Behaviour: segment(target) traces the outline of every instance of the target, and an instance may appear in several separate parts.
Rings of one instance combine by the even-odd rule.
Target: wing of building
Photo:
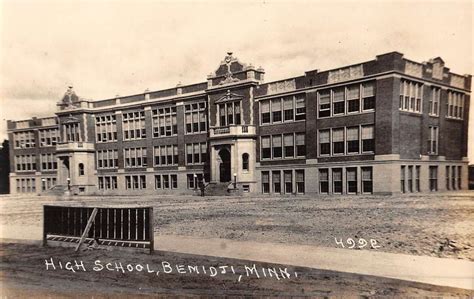
[[[193,193],[205,180],[209,193],[222,187],[241,192],[272,194],[390,194],[404,192],[426,192],[467,189],[468,180],[467,139],[471,76],[451,73],[440,57],[421,63],[410,61],[397,51],[376,56],[374,60],[325,71],[307,71],[301,76],[264,84],[264,70],[241,62],[229,53],[205,82],[189,85],[179,85],[173,88],[95,101],[84,100],[70,87],[59,103],[54,117],[8,122],[11,168],[10,181],[11,193],[71,192],[75,194],[140,194]]]

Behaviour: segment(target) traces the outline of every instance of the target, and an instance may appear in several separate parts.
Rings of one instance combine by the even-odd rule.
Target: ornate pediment
[[[64,124],[75,123],[79,123],[79,119],[75,117],[70,114],[70,115],[65,118],[60,122]]]
[[[243,96],[233,93],[230,92],[230,90],[227,90],[227,93],[223,96],[221,97],[217,100],[214,102],[217,104],[225,102],[239,101],[243,99]]]
[[[78,107],[80,99],[76,94],[72,86],[69,86],[67,90],[61,100],[59,104],[61,107],[62,105],[62,109],[73,109],[77,107]]]

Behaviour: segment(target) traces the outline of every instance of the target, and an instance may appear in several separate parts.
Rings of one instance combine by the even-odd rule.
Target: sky
[[[312,69],[324,70],[374,59],[376,55],[393,51],[404,53],[405,57],[420,62],[440,56],[453,73],[472,74],[474,69],[472,57],[473,1],[362,1],[163,1],[125,0],[121,1],[23,0],[0,0],[0,140],[6,138],[6,119],[19,120],[33,117],[53,116],[58,102],[70,84],[80,97],[95,100],[142,92],[146,89],[155,90],[176,86],[179,82],[186,84],[204,82],[208,74],[215,70],[228,51],[232,51],[240,61],[264,67],[266,82],[301,75]],[[471,105],[469,156],[474,163],[474,105]]]

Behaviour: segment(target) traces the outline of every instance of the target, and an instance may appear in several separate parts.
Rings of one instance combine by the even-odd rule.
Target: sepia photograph
[[[467,298],[474,298],[474,109],[470,104],[473,64],[473,0],[344,0],[340,1],[318,0],[201,0],[176,1],[162,0],[0,0],[0,298]]]

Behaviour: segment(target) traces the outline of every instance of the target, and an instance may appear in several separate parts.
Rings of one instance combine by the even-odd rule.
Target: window
[[[278,123],[282,121],[282,107],[281,99],[279,98],[277,99],[275,99],[271,100],[272,119],[272,123]]]
[[[64,135],[65,139],[63,139],[67,142],[80,142],[81,140],[80,131],[80,127],[78,123],[67,123],[62,126],[63,128]]]
[[[57,143],[59,139],[59,130],[57,129],[46,129],[44,130],[39,130],[40,146],[40,147],[55,146]],[[34,139],[33,142],[34,144]]]
[[[41,154],[40,156],[41,170],[44,171],[51,170],[55,170],[57,169],[57,165],[56,158],[55,154],[51,153],[47,154]]]
[[[294,116],[293,97],[291,96],[289,97],[284,97],[283,100],[284,118],[284,120],[285,122],[290,121],[294,121]]]
[[[440,101],[441,89],[436,87],[432,87],[431,90],[431,96],[429,102],[429,115],[434,116],[439,116],[439,105]]]
[[[413,81],[402,80],[400,86],[400,100],[399,109],[403,111],[421,113],[421,108],[422,90],[423,86],[421,83],[411,82]]]
[[[36,182],[35,178],[22,178],[20,179],[16,179],[17,188],[17,192],[20,193],[32,193],[36,192]]]
[[[446,178],[446,190],[450,190],[451,182],[450,174],[451,174],[450,170],[450,166],[446,166],[445,174]]]
[[[261,119],[261,123],[264,124],[269,124],[270,122],[270,102],[268,101],[262,101],[261,103],[260,101]]]
[[[438,190],[438,167],[436,166],[429,166],[429,183],[430,191],[432,191],[433,192]]]
[[[338,88],[333,91],[333,115],[344,114],[345,112],[345,89],[343,88]]]
[[[357,183],[357,168],[347,168],[346,171],[347,189],[347,193],[350,194],[355,194],[358,192]]]
[[[404,193],[406,192],[405,181],[406,170],[406,166],[401,166],[400,177],[400,185],[401,189],[400,189],[402,193]]]
[[[219,104],[219,112],[220,126],[237,125],[241,124],[241,117],[240,102],[235,101],[237,102],[229,102],[221,104]]]
[[[98,186],[100,190],[113,190],[117,189],[117,176],[99,176],[98,179]]]
[[[153,136],[154,138],[161,137],[172,136],[177,135],[177,110],[176,106],[171,106],[167,107],[163,107],[157,108],[152,110],[152,124]],[[187,115],[186,113],[186,120],[188,120]]]
[[[304,174],[304,170],[295,170],[296,189],[296,193],[299,194],[304,194],[305,192],[305,183]]]
[[[30,148],[35,147],[35,138],[34,133],[33,131],[29,131],[27,132],[20,132],[14,133],[14,148]],[[40,131],[40,138],[41,136],[41,132],[43,131]],[[55,143],[56,145],[56,140]]]
[[[289,194],[293,193],[293,188],[292,175],[292,171],[290,170],[285,170],[284,173],[284,178],[285,194]]]
[[[160,175],[155,175],[155,189],[177,189],[178,185],[177,180],[177,175],[175,174],[164,174]]]
[[[124,164],[126,168],[145,167],[147,166],[147,157],[146,148],[142,147],[144,148],[128,148],[124,149]]]
[[[458,166],[457,169],[458,167],[458,190],[461,190],[462,188],[462,166]]]
[[[359,84],[357,85],[352,85],[348,87],[347,92],[348,109],[348,113],[355,112],[359,112],[360,108],[360,86]]]
[[[285,134],[284,136],[283,134],[284,150],[284,154],[285,158],[288,157],[294,157],[294,134]]]
[[[363,167],[361,168],[362,174],[362,192],[365,194],[369,194],[373,193],[373,178],[372,167]]]
[[[375,86],[374,82],[370,82],[368,83],[364,83],[363,86],[363,91],[362,95],[363,99],[363,110],[365,111],[370,110],[374,110],[375,108]]]
[[[319,114],[318,112],[319,118],[325,117],[329,117],[331,112],[331,107],[330,90],[324,90],[326,91],[322,91],[318,92],[319,104]]]
[[[452,189],[455,190],[456,190],[457,186],[457,171],[456,166],[453,166],[451,167],[452,173],[451,177],[452,181]]]
[[[295,121],[301,120],[305,120],[306,113],[305,104],[305,99],[304,95],[301,95],[296,97],[296,103],[295,101],[296,107]]]
[[[136,190],[145,189],[146,189],[146,176],[144,175],[128,175],[126,176],[125,177],[126,185],[126,189]]]
[[[123,135],[123,140],[134,140],[139,139],[146,138],[145,115],[144,111],[137,111],[133,112],[123,113],[122,117]]]
[[[408,184],[408,192],[413,192],[413,166],[408,166],[408,182],[407,180]]]
[[[463,119],[464,107],[464,94],[462,93],[452,91],[448,91],[448,95],[447,112],[446,117],[456,119]]]
[[[328,169],[319,169],[319,192],[322,194],[328,194],[329,192],[329,180]]]
[[[362,126],[362,151],[365,152],[374,152],[375,148],[374,131],[374,127],[375,126],[372,125],[368,126]]]
[[[415,166],[415,190],[416,192],[420,192],[420,166],[416,165],[418,166]]]
[[[296,156],[298,157],[302,157],[306,156],[305,136],[305,133],[297,133],[295,134],[296,144]]]
[[[359,153],[359,127],[349,127],[351,128],[347,128],[347,152],[350,153]]]
[[[200,187],[203,182],[204,177],[202,173],[194,173],[190,174],[187,174],[187,188],[190,189],[195,189],[200,188]]]
[[[155,146],[154,149],[154,166],[178,165],[178,146],[176,145],[164,145],[162,146]]]
[[[320,155],[330,155],[330,130],[323,130],[319,131],[319,151]]]
[[[242,156],[242,170],[247,171],[249,170],[249,154],[245,153]]]
[[[273,193],[278,194],[280,194],[282,190],[281,189],[281,172],[279,171],[272,171],[273,192]]]
[[[41,179],[42,183],[42,187],[41,190],[44,191],[48,190],[52,188],[56,185],[56,178],[54,177],[46,177],[48,178],[43,178]]]
[[[261,150],[262,155],[262,159],[270,159],[271,157],[271,149],[270,140],[270,136],[265,136],[267,137],[261,137],[261,144],[262,152]]]
[[[99,169],[114,168],[118,168],[118,150],[99,150],[101,151],[96,151],[97,161],[97,168]]]
[[[95,118],[96,141],[100,143],[105,142],[117,141],[117,135],[116,114],[105,114],[103,115],[97,115]]]
[[[428,154],[433,155],[437,155],[438,151],[438,127],[430,126],[429,129],[428,149]]]
[[[185,113],[186,129],[186,133],[189,134],[198,133],[207,131],[207,117],[206,102],[202,102],[198,103],[189,104],[185,105]]]
[[[269,172],[267,171],[263,171],[261,172],[262,180],[262,193],[267,194],[270,192],[269,185]]]
[[[344,128],[340,128],[342,129],[333,129],[332,132],[333,153],[333,154],[337,155],[338,154],[344,154],[345,151],[344,146]]]
[[[36,156],[34,155],[16,155],[14,161],[15,159],[15,169],[17,172],[28,171],[36,171]]]
[[[78,175],[80,176],[84,176],[85,174],[84,165],[83,163],[79,163],[78,168]]]
[[[334,168],[336,169],[332,169],[333,188],[333,193],[336,194],[342,194],[342,169],[340,168]]]
[[[189,164],[202,164],[206,162],[207,158],[207,143],[194,143],[190,144],[186,144],[186,163]]]
[[[274,159],[283,157],[282,156],[282,139],[281,135],[274,135],[273,134],[272,139],[273,158]]]

